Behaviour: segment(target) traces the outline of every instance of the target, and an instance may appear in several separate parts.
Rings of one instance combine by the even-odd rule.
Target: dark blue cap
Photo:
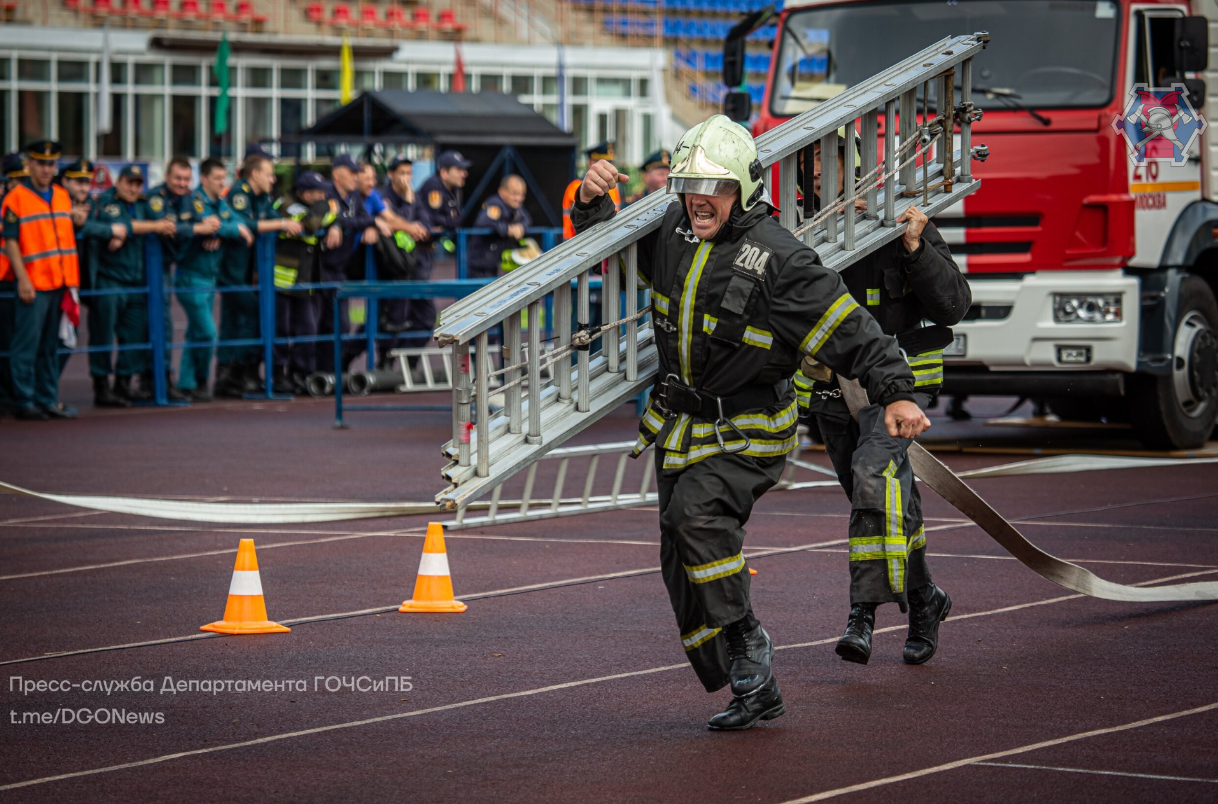
[[[437,159],[437,168],[442,169],[455,167],[463,169],[467,169],[472,165],[471,161],[466,159],[460,152],[451,150],[440,154]]]
[[[25,151],[29,158],[40,161],[55,161],[59,159],[62,152],[62,146],[58,141],[49,140],[38,140],[27,144]]]
[[[255,155],[265,157],[269,159],[274,159],[273,155],[265,149],[261,143],[255,141],[248,144],[244,153],[244,157],[248,158]]]
[[[401,165],[411,165],[413,164],[412,160],[407,157],[403,154],[399,154],[394,156],[388,165],[388,170],[391,172]]]
[[[332,168],[346,168],[358,172],[359,168],[354,158],[349,155],[344,153],[335,157],[332,162]]]
[[[312,171],[305,171],[297,176],[295,182],[295,191],[302,192],[312,190],[324,190],[326,187],[326,181],[319,173]]]
[[[19,152],[4,155],[2,163],[2,171],[5,176],[9,178],[21,178],[29,175],[26,163],[26,158],[24,154]]]
[[[140,165],[132,164],[128,164],[122,168],[119,174],[119,178],[128,179],[133,179],[142,182],[146,181],[145,171]]]

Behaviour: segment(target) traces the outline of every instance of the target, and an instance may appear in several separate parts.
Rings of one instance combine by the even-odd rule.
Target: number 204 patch
[[[767,264],[772,254],[772,250],[746,239],[742,244],[733,266],[744,270],[760,279],[764,278]]]

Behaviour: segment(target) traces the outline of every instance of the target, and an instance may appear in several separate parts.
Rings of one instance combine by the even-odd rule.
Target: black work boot
[[[727,642],[727,653],[731,664],[729,672],[731,692],[736,696],[746,696],[757,691],[772,678],[772,663],[774,648],[771,639],[758,622],[752,629],[748,625],[748,617],[728,626],[724,629]]]
[[[131,403],[139,401],[146,401],[152,398],[150,394],[146,393],[141,387],[133,387],[133,378],[130,374],[126,376],[116,376],[114,383],[114,391],[115,395]]]
[[[255,394],[264,393],[265,389],[258,362],[254,361],[245,364],[239,367],[244,388],[245,394]]]
[[[277,394],[292,395],[298,394],[296,385],[290,373],[289,367],[285,366],[280,366],[274,368],[272,391]]]
[[[844,660],[861,664],[867,664],[872,650],[871,642],[875,619],[876,603],[860,603],[852,606],[848,618],[846,630],[838,642],[835,651]]]
[[[127,408],[132,406],[131,402],[117,394],[111,389],[108,376],[93,376],[94,396],[94,407]]]
[[[177,388],[174,382],[172,373],[167,369],[165,373],[166,394],[167,400],[173,402],[186,403],[190,403],[190,395]]]
[[[937,649],[939,625],[949,615],[952,601],[946,592],[929,582],[926,586],[908,592],[910,621],[907,639],[903,653],[904,662],[908,664],[922,664],[932,658]]]
[[[753,693],[745,696],[734,696],[725,711],[714,716],[708,721],[708,728],[712,730],[748,730],[760,720],[771,720],[785,713],[785,705],[775,677],[771,675],[768,681]]]
[[[244,399],[245,389],[241,366],[237,364],[226,364],[217,367],[216,377],[213,388],[214,396],[223,398],[238,399]]]

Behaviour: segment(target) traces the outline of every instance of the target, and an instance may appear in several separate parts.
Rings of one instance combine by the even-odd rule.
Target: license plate
[[[967,352],[967,334],[956,334],[952,344],[943,350],[943,357],[965,357]]]

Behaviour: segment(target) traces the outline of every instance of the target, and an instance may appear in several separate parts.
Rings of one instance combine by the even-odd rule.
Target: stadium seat
[[[232,17],[228,5],[227,0],[211,0],[210,9],[208,16],[212,21],[227,21]]]
[[[320,25],[325,23],[325,13],[323,4],[320,2],[312,2],[306,6],[305,12],[307,21]]]
[[[90,13],[97,15],[108,15],[117,13],[110,0],[94,0],[93,4],[90,9]]]
[[[414,26],[402,8],[397,6],[391,6],[386,9],[386,13],[384,27],[388,28],[404,30],[411,30]]]
[[[378,9],[374,6],[365,5],[360,7],[359,26],[362,28],[373,28],[382,27],[383,24],[379,18]]]
[[[171,9],[170,0],[152,0],[151,9],[149,15],[154,18],[163,19],[168,19],[171,15]]]
[[[425,29],[431,27],[431,17],[429,8],[420,6],[415,8],[413,12],[413,23],[416,28],[421,29]]]
[[[468,29],[467,25],[460,23],[456,20],[455,13],[452,9],[439,9],[438,18],[435,25],[435,29],[447,32],[462,32]]]
[[[332,10],[329,24],[336,27],[348,27],[353,25],[354,21],[349,4],[345,3],[336,3]]]
[[[236,5],[234,18],[239,21],[260,24],[267,22],[269,18],[268,15],[255,13],[253,7],[251,0],[239,0]]]
[[[181,0],[179,10],[171,16],[179,19],[202,19],[204,15],[200,6],[199,0]]]

